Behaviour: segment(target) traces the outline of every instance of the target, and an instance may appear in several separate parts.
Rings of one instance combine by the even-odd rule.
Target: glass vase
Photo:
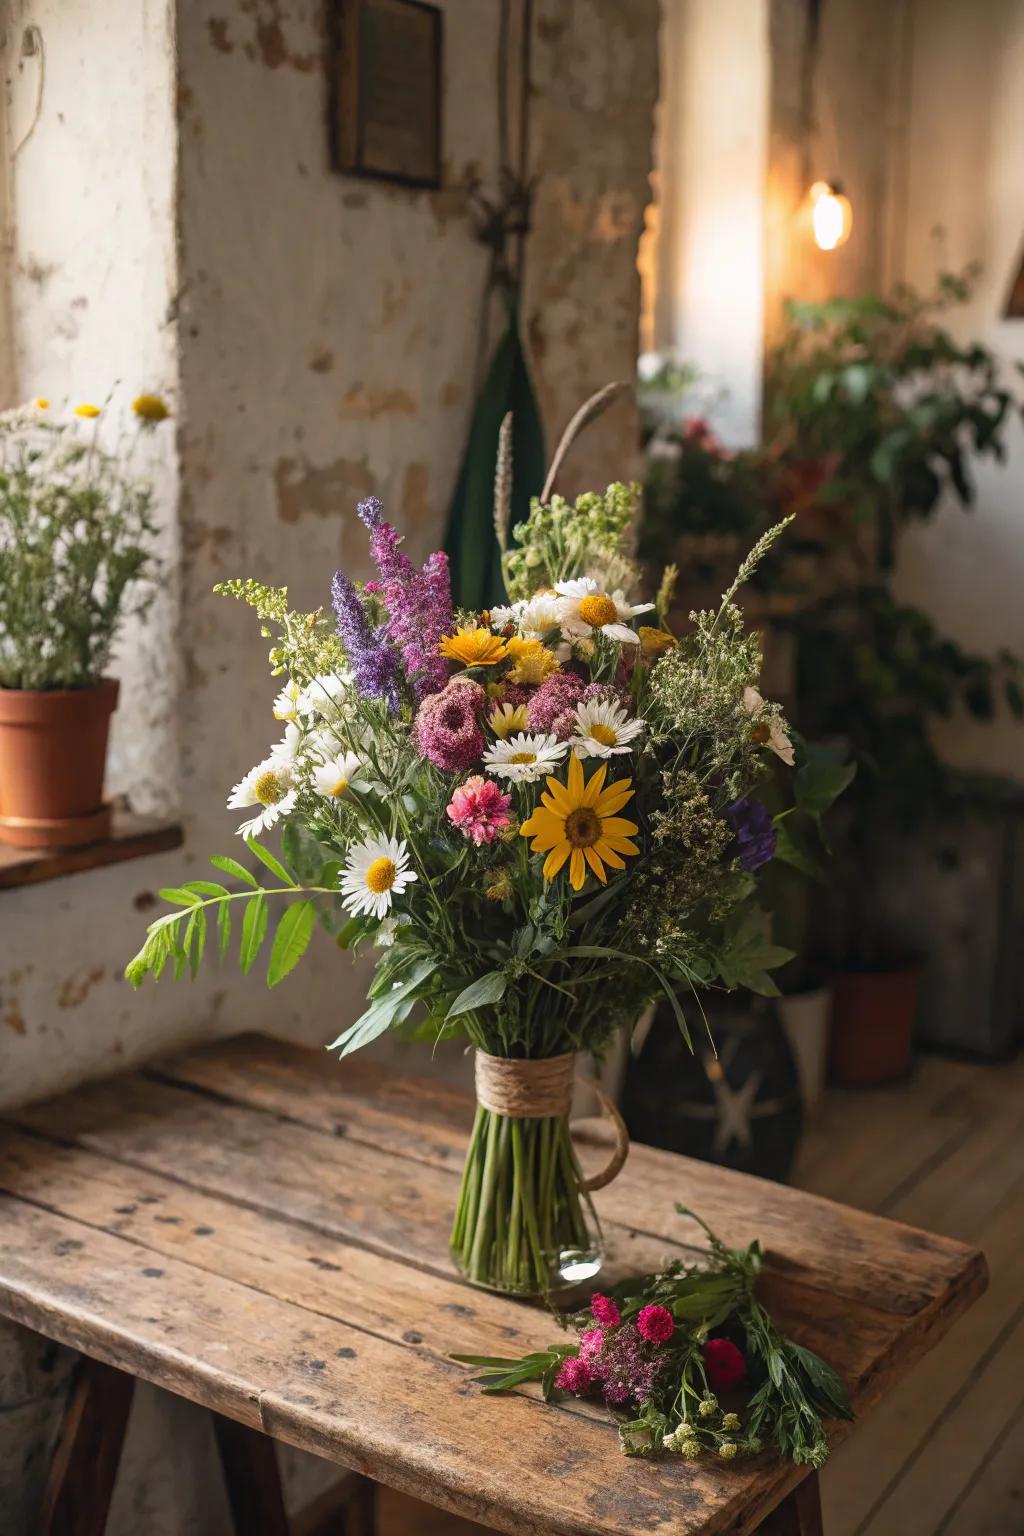
[[[452,1254],[468,1281],[510,1294],[544,1296],[594,1277],[601,1267],[602,1255],[598,1222],[572,1146],[568,1115],[534,1118],[507,1116],[478,1105],[451,1237]]]
[[[471,1283],[513,1295],[548,1297],[590,1280],[599,1272],[603,1259],[600,1229],[589,1191],[613,1178],[625,1157],[625,1129],[613,1106],[599,1093],[603,1108],[615,1123],[618,1145],[610,1166],[590,1180],[583,1177],[572,1142],[568,1113],[572,1090],[572,1057],[554,1058],[547,1062],[505,1062],[498,1058],[483,1057],[497,1071],[498,1089],[482,1080],[478,1053],[476,1116],[467,1153],[451,1239],[453,1259]],[[558,1083],[541,1083],[532,1071],[555,1067]],[[542,1112],[559,1104],[558,1113]]]

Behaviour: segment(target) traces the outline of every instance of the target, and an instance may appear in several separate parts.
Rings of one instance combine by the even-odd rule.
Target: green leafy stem
[[[249,837],[245,845],[283,884],[278,887],[263,887],[249,870],[232,857],[214,856],[210,865],[243,883],[244,889],[233,892],[213,880],[197,879],[160,890],[160,897],[180,909],[165,914],[149,925],[144,946],[125,968],[126,979],[137,989],[149,974],[157,981],[169,963],[177,979],[188,969],[195,978],[205,951],[210,916],[215,912],[219,956],[223,963],[230,947],[232,935],[232,904],[238,900],[246,903],[241,925],[239,962],[243,975],[250,971],[266,938],[269,924],[268,897],[283,895],[299,898],[285,908],[275,932],[268,963],[267,984],[272,987],[287,976],[305,953],[317,920],[317,896],[337,896],[337,888],[326,885],[306,886],[298,884],[273,854]]]

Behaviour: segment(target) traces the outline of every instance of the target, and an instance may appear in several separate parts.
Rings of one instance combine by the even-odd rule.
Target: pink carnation
[[[531,731],[544,733],[553,732],[557,718],[574,709],[582,696],[586,685],[576,673],[566,671],[558,673],[549,678],[536,689],[527,706],[528,725]]]
[[[479,684],[464,678],[453,678],[438,692],[428,695],[421,704],[414,726],[414,738],[419,749],[433,765],[447,772],[463,772],[478,762],[483,752],[485,743],[480,721],[487,702],[486,692]]]
[[[583,1395],[593,1387],[593,1379],[589,1367],[581,1358],[569,1357],[563,1362],[555,1379],[555,1387],[579,1396]]]
[[[744,1379],[746,1372],[746,1365],[744,1356],[740,1349],[728,1339],[720,1338],[709,1339],[704,1348],[704,1366],[709,1386],[715,1391],[726,1391],[740,1384]]]
[[[478,775],[474,775],[456,789],[446,810],[449,819],[477,846],[495,841],[500,830],[509,825],[511,820],[511,795],[502,793],[497,784]]]
[[[637,1317],[637,1328],[642,1337],[651,1343],[660,1344],[668,1341],[674,1333],[675,1325],[672,1315],[665,1307],[657,1304],[651,1304],[642,1308]]]
[[[584,1331],[580,1334],[579,1341],[580,1357],[588,1362],[592,1367],[594,1362],[601,1353],[603,1348],[605,1336],[603,1329],[598,1326]]]
[[[617,1327],[621,1321],[621,1317],[618,1307],[612,1299],[600,1293],[595,1293],[591,1301],[591,1312],[597,1323],[604,1327]]]

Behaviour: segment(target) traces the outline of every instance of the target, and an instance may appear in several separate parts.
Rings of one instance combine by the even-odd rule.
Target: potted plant
[[[792,619],[797,643],[796,719],[817,739],[841,741],[859,768],[837,820],[836,862],[819,933],[833,972],[832,1071],[838,1081],[855,1085],[895,1078],[908,1071],[922,957],[906,953],[879,921],[878,891],[889,870],[896,840],[984,803],[981,793],[943,761],[935,728],[962,709],[980,720],[991,716],[1000,695],[1015,716],[1022,713],[1020,665],[1006,650],[993,661],[970,653],[940,632],[926,614],[894,598],[891,582],[899,533],[911,520],[930,518],[950,491],[968,509],[975,498],[969,465],[972,454],[1003,458],[1006,423],[1019,402],[1000,382],[998,359],[981,345],[959,346],[941,323],[944,312],[970,292],[970,275],[944,277],[930,300],[901,288],[889,300],[871,296],[791,306],[792,328],[769,367],[769,422],[780,457],[795,467],[829,465],[802,520],[821,546],[826,578],[821,596]]]
[[[116,705],[119,684],[105,674],[113,643],[123,618],[146,607],[154,530],[152,487],[132,474],[128,454],[103,448],[98,440],[99,407],[83,403],[61,418],[54,418],[45,399],[0,416],[0,842],[23,847],[63,847],[92,842],[110,834],[110,807],[103,802],[103,782],[110,717]],[[151,427],[169,413],[159,397],[143,394],[132,405],[139,427]]]

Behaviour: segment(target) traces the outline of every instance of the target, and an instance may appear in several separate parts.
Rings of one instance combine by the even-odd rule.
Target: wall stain
[[[208,27],[212,46],[221,53],[229,54],[234,51],[234,45],[228,38],[228,23],[225,18],[215,17],[210,17],[208,21]]]
[[[347,391],[342,400],[342,414],[362,419],[372,419],[384,415],[399,415],[414,416],[417,412],[416,402],[407,391],[399,387],[391,389],[357,386]]]
[[[13,1000],[8,1004],[6,1012],[2,1015],[2,1022],[15,1033],[24,1036],[26,1032],[26,1025],[24,1017],[17,1002]]]
[[[78,1007],[83,1002],[94,985],[102,979],[105,973],[105,968],[100,966],[92,969],[85,976],[66,980],[61,987],[58,997],[58,1006],[64,1009]]]
[[[322,347],[315,352],[308,364],[310,370],[319,374],[326,374],[333,369],[335,360],[333,351],[326,347]]]
[[[401,500],[402,513],[407,526],[416,527],[427,525],[431,519],[431,510],[428,491],[429,485],[429,464],[425,462],[412,462],[407,465],[403,477]]]
[[[340,458],[327,465],[314,466],[302,459],[283,457],[277,461],[274,471],[278,518],[284,523],[295,524],[307,512],[318,516],[341,516],[350,512],[354,504],[374,492],[375,484],[366,457],[359,459]]]
[[[460,403],[465,393],[465,387],[460,381],[450,381],[441,389],[440,400],[442,406],[449,407]]]

